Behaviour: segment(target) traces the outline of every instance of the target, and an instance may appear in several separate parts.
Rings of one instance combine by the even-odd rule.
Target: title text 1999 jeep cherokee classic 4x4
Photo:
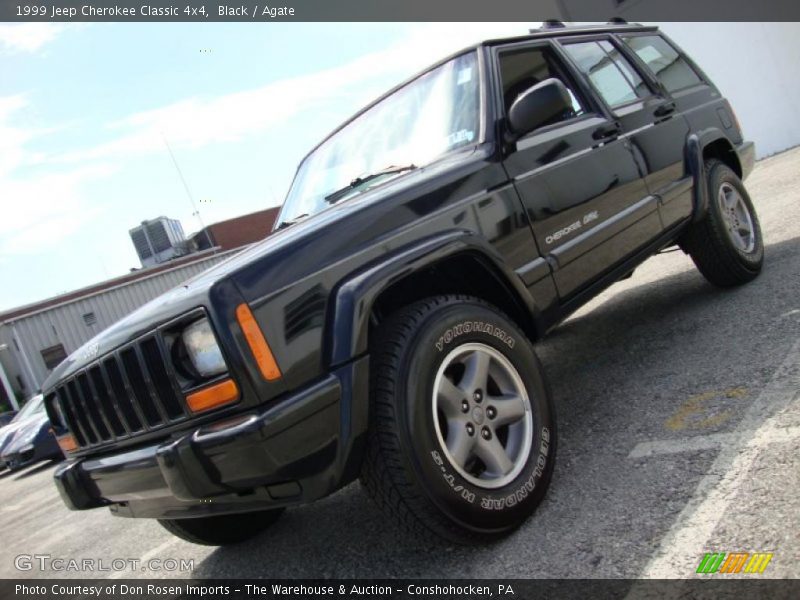
[[[754,279],[762,266],[763,244],[756,214],[742,182],[754,164],[754,146],[745,141],[729,104],[695,63],[654,27],[619,24],[579,28],[548,28],[519,37],[484,42],[447,58],[389,92],[334,131],[301,161],[273,235],[141,308],[75,352],[53,372],[43,388],[52,425],[69,459],[54,475],[64,501],[74,510],[106,506],[116,515],[157,518],[171,532],[198,543],[221,544],[245,540],[273,522],[285,507],[321,498],[359,477],[378,504],[414,532],[466,543],[492,539],[518,527],[542,499],[554,466],[556,423],[549,392],[531,343],[589,299],[661,249],[678,243],[712,284],[729,287]]]

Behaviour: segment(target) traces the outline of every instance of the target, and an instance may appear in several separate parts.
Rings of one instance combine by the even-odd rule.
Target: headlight
[[[204,318],[194,323],[185,329],[182,335],[182,340],[194,369],[203,377],[210,377],[225,372],[227,367],[208,320]]]

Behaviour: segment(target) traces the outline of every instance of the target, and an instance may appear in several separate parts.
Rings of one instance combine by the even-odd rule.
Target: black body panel
[[[455,281],[485,276],[477,293],[500,301],[532,338],[538,338],[587,301],[661,249],[676,242],[687,225],[704,214],[706,204],[703,165],[710,152],[729,160],[744,178],[752,168],[755,150],[742,137],[727,101],[692,62],[702,81],[675,93],[668,92],[622,41],[621,35],[658,35],[655,28],[625,25],[548,31],[479,45],[483,130],[475,143],[296,222],[139,309],[75,352],[50,375],[43,388],[52,417],[54,405],[66,406],[66,423],[54,424],[57,435],[72,430],[80,445],[55,475],[64,501],[74,510],[108,505],[118,515],[173,518],[243,511],[316,500],[352,480],[358,472],[367,424],[370,327],[382,316],[378,308],[399,289],[425,296],[426,288],[413,283],[441,276],[440,290]],[[586,109],[516,138],[507,129],[499,55],[507,49],[546,47]],[[189,321],[206,316],[212,324],[230,376],[240,391],[238,402],[195,416],[186,409],[185,396],[195,388],[175,383],[170,342]],[[612,110],[565,53],[564,43],[604,39],[639,72],[648,93]],[[275,381],[263,378],[236,317],[237,305],[248,304],[282,372]],[[463,272],[452,274],[438,266],[458,264]],[[140,364],[123,363],[130,350]],[[164,363],[163,372],[152,360],[155,355]]]

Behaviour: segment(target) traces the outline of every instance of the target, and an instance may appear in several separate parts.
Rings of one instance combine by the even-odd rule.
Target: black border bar
[[[104,600],[237,600],[254,599],[267,600],[381,598],[396,600],[460,600],[464,599],[563,600],[670,599],[749,599],[792,600],[800,597],[800,580],[763,579],[758,576],[740,579],[727,578],[721,575],[679,580],[632,580],[628,579],[558,580],[496,579],[483,580],[341,579],[286,580],[188,579],[50,579],[0,580],[0,597],[5,599],[70,600],[97,598]]]
[[[800,21],[800,2],[793,0],[637,0],[299,0],[95,0],[0,0],[0,21],[19,22],[99,22],[104,21],[127,22],[262,22],[285,21],[310,22],[385,22],[390,21],[493,22],[506,21],[536,22],[546,20],[606,22],[612,18],[623,18],[630,22],[677,21]]]

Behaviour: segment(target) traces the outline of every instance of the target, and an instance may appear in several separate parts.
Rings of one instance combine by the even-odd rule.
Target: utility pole
[[[172,161],[181,181],[191,205],[193,211],[192,216],[196,217],[200,225],[201,231],[204,231],[207,240],[212,247],[212,253],[216,255],[216,248],[212,243],[209,237],[209,233],[206,229],[189,187],[182,172],[171,148],[162,131],[161,135]]]

